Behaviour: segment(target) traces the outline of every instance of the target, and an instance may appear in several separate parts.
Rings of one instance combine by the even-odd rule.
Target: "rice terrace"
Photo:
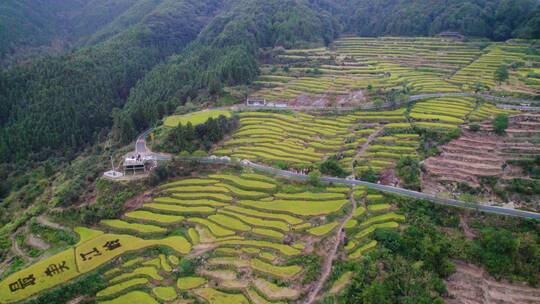
[[[106,303],[167,304],[248,304],[291,303],[314,304],[433,303],[437,304],[540,303],[540,36],[538,32],[540,5],[536,0],[457,0],[454,4],[437,0],[389,1],[385,4],[368,0],[321,1],[181,0],[74,1],[32,4],[22,0],[20,7],[10,2],[1,9],[0,32],[13,27],[0,48],[0,304]]]

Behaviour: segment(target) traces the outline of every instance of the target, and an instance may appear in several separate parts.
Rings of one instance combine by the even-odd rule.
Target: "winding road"
[[[516,209],[472,203],[451,199],[440,198],[434,195],[411,190],[357,180],[352,180],[333,177],[322,177],[319,179],[323,182],[353,186],[359,185],[372,189],[380,191],[428,201],[442,205],[469,209],[506,216],[511,216],[529,219],[540,220],[540,213]],[[227,164],[237,164],[241,166],[252,168],[256,170],[287,178],[295,179],[304,181],[309,179],[307,175],[278,169],[264,165],[258,164],[245,160],[238,162],[234,162],[227,158],[220,158],[206,157],[200,158],[194,157],[184,158],[191,161],[196,161],[204,163]]]
[[[372,189],[384,192],[430,201],[437,204],[455,207],[471,209],[494,214],[540,220],[540,213],[502,207],[485,205],[477,203],[470,203],[453,199],[447,199],[438,197],[434,195],[400,188],[384,185],[362,181],[330,177],[321,177],[321,181],[330,183],[343,184],[351,186],[360,185]],[[505,98],[483,94],[461,93],[434,93],[430,94],[424,94],[412,95],[406,103],[430,98],[450,96],[476,96],[497,101],[508,101],[514,103],[530,103],[531,101],[509,98]],[[257,170],[268,173],[288,178],[303,180],[307,180],[309,176],[302,174],[278,169],[244,160],[238,163],[242,166],[250,167]],[[152,155],[155,160],[164,161],[172,159],[171,155],[155,153],[148,149],[145,142],[146,138],[151,131],[151,129],[144,132],[138,136],[135,145],[135,152],[144,152],[148,155]],[[206,157],[202,158],[190,157],[185,159],[202,162],[228,164],[233,162],[227,158],[220,158]],[[540,107],[522,106],[515,105],[515,107],[520,107],[521,110],[540,111]],[[240,108],[266,108],[264,107],[253,107],[241,106]],[[514,105],[502,105],[502,107],[510,108],[514,107]],[[290,107],[276,109],[290,110]],[[340,108],[329,108],[334,111]],[[240,107],[236,106],[235,109]]]

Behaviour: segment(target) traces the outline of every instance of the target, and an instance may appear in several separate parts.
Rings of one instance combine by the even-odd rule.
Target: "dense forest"
[[[70,51],[5,68],[0,73],[0,161],[39,160],[55,155],[71,157],[84,148],[104,139],[110,131],[118,142],[128,142],[139,132],[187,101],[203,101],[220,94],[224,86],[250,83],[258,74],[258,62],[267,49],[280,46],[287,48],[328,44],[342,34],[372,35],[431,35],[446,30],[456,30],[468,35],[500,40],[515,37],[539,37],[540,11],[536,0],[459,0],[455,1],[429,0],[406,1],[402,0],[276,1],[236,0],[232,1],[212,0],[134,0],[15,1],[10,0],[0,4],[0,57],[26,47],[50,45],[54,41],[62,40],[72,47]]]

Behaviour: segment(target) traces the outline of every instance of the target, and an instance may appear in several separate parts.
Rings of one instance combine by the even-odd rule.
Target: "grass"
[[[236,213],[225,210],[219,210],[218,212],[226,214],[235,217],[244,222],[252,226],[260,227],[265,228],[276,229],[287,233],[290,229],[288,224],[282,221],[271,220],[254,217],[249,216]]]
[[[333,200],[345,199],[345,195],[342,193],[320,193],[305,192],[301,193],[277,193],[273,196],[279,199],[292,200],[318,200],[322,201]]]
[[[373,240],[368,243],[356,249],[355,251],[348,255],[348,258],[351,259],[357,259],[361,257],[362,255],[370,250],[372,250],[377,245],[377,241]]]
[[[171,301],[176,299],[177,297],[176,291],[173,287],[169,287],[160,286],[152,288],[152,292],[159,300],[164,301]]]
[[[223,241],[216,242],[221,246],[250,246],[260,248],[274,249],[287,256],[294,256],[300,254],[302,250],[300,250],[288,245],[275,243],[266,241],[258,240],[227,240]]]
[[[82,243],[98,236],[102,235],[104,232],[97,230],[84,227],[75,227],[74,230],[79,236],[79,242],[76,244],[78,245]]]
[[[239,204],[245,206],[258,209],[281,212],[285,212],[302,216],[310,216],[325,215],[339,211],[349,202],[346,200],[318,201],[305,201],[283,200],[275,200],[270,202],[243,201],[239,201]]]
[[[247,179],[236,176],[231,175],[219,174],[213,174],[215,175],[210,175],[210,177],[223,180],[223,181],[232,183],[235,186],[242,189],[249,190],[257,191],[270,192],[276,189],[276,185],[275,184],[251,179]]]
[[[361,226],[367,226],[378,223],[382,222],[391,221],[404,221],[405,219],[404,215],[397,214],[393,212],[389,212],[391,213],[388,213],[372,217],[361,223]]]
[[[184,216],[167,215],[163,214],[155,213],[148,211],[136,210],[138,211],[134,211],[126,213],[125,216],[130,219],[140,220],[162,224],[176,224],[181,222],[184,220]]]
[[[229,184],[222,184],[222,186],[226,188],[235,196],[239,198],[248,199],[260,199],[268,196],[268,194],[264,192],[253,191],[243,190]]]
[[[143,204],[143,207],[148,209],[173,213],[186,214],[209,214],[214,213],[215,209],[210,207],[200,206],[193,206],[193,207],[174,205],[153,203]]]
[[[189,228],[187,232],[191,242],[194,246],[200,243],[200,238],[198,232],[193,228]]]
[[[165,254],[159,254],[160,264],[161,268],[165,271],[167,272],[171,272],[172,271],[172,267],[170,265],[167,260],[167,258]]]
[[[262,228],[253,228],[252,231],[252,233],[268,237],[273,238],[280,240],[281,240],[286,236],[282,233],[274,230]]]
[[[389,204],[376,204],[372,205],[368,205],[368,207],[367,207],[370,212],[375,212],[388,211],[391,207],[391,205]]]
[[[148,304],[160,304],[155,299],[148,294],[142,291],[133,291],[128,293],[127,293],[116,298],[112,300],[99,302],[105,304],[123,304],[127,303]]]
[[[201,178],[198,178],[194,179],[185,179],[172,182],[159,186],[160,189],[165,189],[173,187],[184,186],[193,186],[210,185],[218,183],[218,180],[209,179]]]
[[[192,200],[185,199],[181,199],[169,197],[159,197],[152,200],[156,203],[174,204],[188,206],[203,206],[218,207],[227,206],[227,204],[225,203],[212,200],[208,199],[190,199]]]
[[[282,300],[293,300],[297,299],[300,295],[300,291],[290,288],[282,287],[263,279],[259,278],[253,281],[253,285],[268,299],[273,301]]]
[[[96,294],[96,297],[100,298],[101,297],[107,297],[121,292],[127,289],[135,287],[135,286],[146,285],[149,283],[148,279],[144,278],[136,278],[116,284],[108,286],[108,287],[100,291]]]
[[[202,192],[190,193],[173,193],[170,195],[174,198],[186,200],[187,199],[189,200],[206,199],[224,202],[231,202],[233,198],[230,196],[225,194],[219,193],[207,193],[203,191]]]
[[[230,229],[233,230],[246,232],[251,230],[250,226],[235,218],[222,214],[217,214],[215,215],[209,215],[208,219],[222,226]]]
[[[200,288],[202,289],[197,289],[193,291],[194,294],[208,302],[210,304],[228,304],[232,303],[239,304],[250,304],[249,300],[242,294],[235,294],[222,292],[212,288]]]
[[[175,127],[181,124],[185,125],[189,122],[194,126],[205,123],[209,118],[217,118],[221,115],[228,117],[231,117],[231,112],[226,110],[206,110],[204,111],[195,112],[184,115],[175,115],[169,116],[164,119],[164,125],[168,127]]]
[[[302,224],[304,221],[296,217],[284,214],[265,212],[237,206],[228,206],[223,209],[231,212],[243,214],[261,218],[264,219],[271,219],[280,220],[285,222],[291,225],[295,225]]]
[[[178,289],[183,290],[189,290],[197,288],[207,283],[206,279],[202,277],[180,277],[177,281],[177,285]]]
[[[374,232],[376,229],[383,228],[390,228],[388,229],[394,228],[398,228],[399,224],[395,222],[384,222],[386,223],[374,224],[360,231],[356,234],[355,234],[354,238],[360,240]]]
[[[250,266],[256,271],[283,279],[290,279],[299,273],[302,269],[299,265],[281,266],[277,266],[263,261],[259,259],[252,259],[250,262]]]
[[[83,273],[90,271],[126,252],[132,251],[155,246],[166,246],[176,251],[181,254],[187,254],[191,249],[191,245],[184,237],[176,236],[167,237],[162,239],[146,240],[136,237],[128,235],[110,234],[104,234],[75,247],[75,255],[79,271]],[[112,250],[108,250],[102,251],[100,256],[94,256],[90,259],[84,260],[81,254],[92,252],[94,248],[102,248],[102,246],[108,242],[116,242],[117,241],[121,246]]]
[[[336,294],[338,293],[346,287],[350,282],[352,278],[354,273],[350,271],[343,273],[332,285],[332,286],[329,291],[330,294]]]
[[[20,271],[10,275],[0,282],[0,299],[7,303],[21,301],[37,293],[51,288],[66,282],[80,274],[77,270],[75,259],[74,251],[73,249],[69,249],[55,255],[42,260]],[[35,285],[31,285],[14,293],[10,291],[9,286],[12,282],[16,282],[19,278],[23,278],[27,277],[32,274],[33,274],[36,280]],[[49,277],[43,272],[50,264],[60,264],[64,261],[66,261],[66,265],[69,269],[65,271],[60,275]]]
[[[126,273],[124,273],[115,277],[110,280],[111,283],[114,283],[130,279],[134,277],[144,276],[147,277],[160,281],[164,279],[159,273],[157,268],[153,266],[144,266],[137,268],[130,272]]]
[[[229,193],[228,189],[222,186],[209,185],[205,185],[199,186],[200,185],[195,185],[193,186],[184,186],[167,188],[167,191],[171,193],[199,193],[197,192],[204,193]]]
[[[338,223],[336,222],[332,222],[312,228],[307,230],[307,232],[313,235],[318,236],[322,236],[326,235],[335,229],[338,225]]]
[[[233,235],[236,233],[232,230],[230,230],[218,225],[213,222],[206,219],[200,218],[189,218],[185,221],[192,223],[202,225],[208,228],[213,235],[220,237]]]

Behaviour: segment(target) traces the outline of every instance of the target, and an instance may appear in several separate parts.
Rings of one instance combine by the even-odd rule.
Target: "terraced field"
[[[270,163],[283,162],[300,168],[321,161],[327,156],[339,151],[350,136],[350,130],[353,126],[355,118],[347,115],[338,117],[313,116],[308,114],[298,113],[291,115],[262,112],[241,112],[240,117],[240,129],[219,148],[212,152],[216,155],[225,155],[241,159],[247,159]]]
[[[374,203],[383,200],[381,195],[365,195],[365,189],[355,189],[354,196],[350,188],[332,187],[312,189],[302,184],[297,184],[294,192],[289,188],[289,182],[254,173],[235,174],[217,173],[203,177],[189,178],[170,182],[155,189],[152,200],[116,219],[103,220],[98,227],[76,229],[81,239],[76,246],[11,275],[0,282],[0,303],[13,303],[68,282],[91,271],[99,271],[107,281],[107,286],[96,294],[98,303],[158,303],[199,299],[211,303],[281,303],[304,299],[314,282],[301,283],[306,270],[299,257],[318,254],[322,248],[335,241],[336,227],[344,222],[345,215],[353,213],[355,225],[347,222],[347,233],[352,236],[347,246],[348,259],[357,259],[377,244],[368,241],[370,231],[380,228],[396,228],[403,217],[392,212],[390,205]],[[196,266],[192,273],[181,272],[188,258]],[[353,210],[352,198],[357,200],[362,207]],[[160,250],[147,250],[156,247]]]
[[[408,156],[417,157],[419,135],[412,133],[412,124],[408,121],[405,108],[391,111],[369,112],[358,112],[354,115],[363,126],[367,128],[377,126],[382,127],[382,132],[376,133],[377,136],[370,141],[364,149],[357,150],[357,154],[354,156],[352,165],[356,174],[360,174],[364,171],[370,169],[381,172],[388,168],[392,168],[399,158],[403,156]],[[360,137],[359,143],[364,144],[365,137]]]
[[[494,77],[494,72],[502,65],[514,65],[524,67],[520,70],[511,73],[511,78],[509,82],[518,90],[536,94],[540,93],[539,84],[534,75],[534,70],[532,71],[533,77],[529,76],[530,69],[526,68],[540,64],[540,56],[530,54],[531,46],[526,43],[524,44],[512,40],[505,43],[493,43],[487,47],[479,58],[466,67],[460,70],[451,77],[450,82],[462,85],[465,89],[469,88],[475,84],[479,83],[491,88],[499,86]]]
[[[262,74],[256,83],[260,87],[253,93],[270,101],[282,101],[302,105],[356,105],[366,101],[366,94],[373,90],[406,87],[414,94],[440,92],[459,92],[463,90],[473,90],[474,84],[483,84],[492,89],[533,93],[539,93],[538,74],[533,67],[540,63],[540,56],[530,54],[531,45],[515,41],[489,44],[484,50],[485,42],[475,41],[463,42],[438,38],[414,37],[385,37],[375,38],[345,37],[337,40],[328,48],[285,50],[277,56],[276,64],[262,66]],[[498,66],[511,64],[519,66],[515,71],[511,71],[511,79],[507,85],[498,86],[493,75]]]
[[[480,124],[481,131],[475,132],[465,131],[462,136],[441,147],[442,153],[435,157],[428,158],[424,163],[427,173],[424,177],[424,187],[427,191],[434,192],[441,189],[443,185],[454,183],[465,183],[473,187],[480,187],[480,177],[500,177],[507,179],[519,177],[521,173],[504,164],[508,161],[524,159],[533,159],[536,155],[540,155],[540,116],[536,114],[521,114],[510,116],[510,125],[506,132],[507,136],[491,135],[487,132],[493,131],[490,122]]]
[[[336,156],[343,168],[358,175],[370,168],[380,173],[392,168],[401,157],[408,156],[419,159],[420,131],[425,130],[443,132],[450,132],[472,122],[480,122],[492,119],[498,114],[517,114],[517,111],[501,109],[487,102],[471,97],[460,96],[434,98],[417,102],[412,107],[385,111],[359,111],[337,116],[318,116],[297,112],[290,114],[263,112],[240,112],[240,128],[227,140],[212,151],[213,155],[230,157],[275,165],[283,164],[288,167],[302,170],[313,166],[331,156]]]
[[[446,80],[451,74],[473,62],[482,52],[475,43],[465,43],[435,38],[404,38],[400,37],[364,38],[349,37],[337,40],[330,48],[287,50],[278,56],[281,64],[263,67],[263,73],[257,83],[262,87],[256,94],[270,100],[293,100],[301,104],[312,98],[317,103],[354,104],[362,102],[364,97],[360,90],[366,90],[368,86],[374,89],[385,89],[401,86],[408,86],[413,93],[448,92],[459,92],[460,88]],[[281,67],[291,64],[295,66],[285,72]]]

